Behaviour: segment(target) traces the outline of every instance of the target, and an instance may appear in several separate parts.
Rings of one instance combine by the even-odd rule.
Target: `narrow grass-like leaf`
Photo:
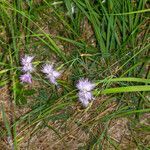
[[[101,92],[103,94],[110,94],[117,93],[130,92],[145,91],[150,91],[150,85],[146,85],[144,86],[134,86],[122,87],[114,88],[106,89]]]

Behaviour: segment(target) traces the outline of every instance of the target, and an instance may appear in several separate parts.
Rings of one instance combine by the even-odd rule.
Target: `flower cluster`
[[[95,88],[95,84],[91,83],[88,79],[80,79],[77,84],[76,86],[78,89],[79,90],[78,94],[79,100],[83,105],[85,107],[87,107],[89,103],[92,99],[94,99],[91,91]]]
[[[22,71],[24,74],[20,76],[20,79],[22,83],[32,83],[32,78],[31,74],[34,70],[34,68],[32,64],[32,61],[34,57],[32,56],[25,55],[21,60],[22,70]]]
[[[43,67],[42,72],[46,74],[46,76],[52,84],[57,85],[56,79],[59,77],[60,77],[61,73],[55,70],[54,69],[52,64],[45,64]]]
[[[78,93],[79,101],[84,105],[82,106],[87,107],[88,105],[94,98],[92,94],[92,90],[94,89],[96,85],[87,79],[80,79],[77,84],[76,86],[79,91]],[[24,74],[20,76],[20,78],[21,82],[30,83],[32,83],[32,76],[31,74],[34,70],[34,68],[32,64],[32,61],[34,57],[32,56],[24,55],[26,56],[21,59],[22,71]],[[45,64],[42,68],[41,72],[43,72],[46,76],[47,80],[48,78],[50,82],[55,85],[58,85],[57,80],[60,77],[61,73],[55,70],[53,64]]]

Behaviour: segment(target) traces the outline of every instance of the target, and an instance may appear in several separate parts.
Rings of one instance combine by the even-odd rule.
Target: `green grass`
[[[26,138],[30,138],[46,128],[53,131],[56,135],[59,141],[63,141],[63,145],[66,146],[65,139],[69,134],[72,135],[74,131],[81,130],[91,137],[78,149],[109,149],[111,145],[115,149],[122,149],[121,145],[110,136],[108,132],[112,122],[116,119],[126,117],[128,120],[128,128],[131,134],[130,141],[134,146],[126,149],[149,149],[149,144],[143,142],[142,138],[150,131],[149,126],[141,123],[142,116],[150,112],[150,103],[149,99],[150,83],[149,62],[150,64],[149,50],[150,46],[149,41],[149,2],[146,0],[137,0],[132,2],[125,0],[106,0],[106,3],[99,0],[66,0],[62,1],[44,0],[40,2],[31,0],[29,1],[23,1],[15,0],[11,2],[5,0],[1,0],[0,5],[0,91],[4,86],[9,86],[9,95],[10,99],[7,102],[13,115],[8,115],[2,101],[1,110],[2,116],[5,129],[1,128],[0,137],[4,138],[8,137],[12,137],[15,150],[20,148],[21,143],[24,143]],[[83,108],[78,101],[76,85],[77,81],[82,77],[91,79],[97,85],[94,91],[95,100],[87,108]],[[18,77],[21,75],[20,66],[20,59],[26,53],[35,56],[34,60],[34,64],[37,68],[33,76],[34,81],[32,85],[21,84]],[[55,65],[58,70],[63,70],[62,76],[58,82],[61,88],[57,88],[49,83],[49,81],[40,73],[41,65],[49,61],[55,62]],[[27,113],[23,113],[18,116],[18,110],[28,109]],[[76,129],[70,131],[68,125],[76,125]],[[59,127],[55,127],[55,121],[59,122]],[[61,132],[62,126],[64,130],[69,132]],[[138,136],[144,131],[143,137]],[[49,124],[54,122],[54,126]]]

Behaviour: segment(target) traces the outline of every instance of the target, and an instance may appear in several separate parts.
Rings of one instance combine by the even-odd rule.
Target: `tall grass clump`
[[[149,4],[148,0],[137,0],[133,1],[125,0],[60,0],[56,1],[52,0],[28,0],[24,1],[14,0],[1,0],[0,3],[0,100],[0,144],[5,149],[87,149],[91,149],[95,150],[100,149],[149,149],[149,124],[148,119],[150,116],[150,65],[149,50],[150,46],[149,41]]]

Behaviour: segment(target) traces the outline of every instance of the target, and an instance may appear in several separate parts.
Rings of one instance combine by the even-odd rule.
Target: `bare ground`
[[[64,131],[62,127],[60,128],[58,123],[57,122],[53,124],[50,121],[50,125],[51,125],[59,130],[62,135],[64,136],[61,140],[55,132],[46,127],[42,129],[35,134],[31,135],[30,133],[32,129],[28,129],[28,135],[29,136],[25,135],[25,139],[21,140],[19,144],[20,149],[23,150],[29,149],[32,150],[76,150],[80,149],[85,146],[86,146],[90,138],[89,133],[88,133],[83,130],[79,129],[75,123],[68,124],[67,131]],[[141,144],[150,145],[150,134],[147,132],[140,131],[140,125],[150,125],[150,114],[146,113],[148,114],[143,114],[140,118],[139,122],[140,123],[135,126],[135,130],[130,130],[131,120],[129,120],[125,117],[112,120],[109,126],[107,133],[111,140],[115,142],[116,144],[118,149],[125,150],[134,150],[138,149],[137,144],[135,143]],[[3,104],[6,115],[7,113],[7,118],[11,118],[11,111],[9,103],[9,94],[8,87],[4,87],[0,89],[0,94],[1,104]],[[7,135],[4,135],[0,140],[0,150],[8,150],[12,148],[11,141]],[[16,113],[18,117],[21,115],[25,114],[28,110],[27,108],[22,109],[18,108],[15,108]],[[106,140],[103,145],[104,145],[103,149],[105,149],[114,150],[115,148]],[[0,113],[0,129],[4,131],[5,127],[4,123],[2,119],[2,113]],[[111,112],[115,106],[110,106],[104,113],[99,115],[104,115],[109,112]],[[87,113],[83,118],[89,119],[90,116]],[[18,128],[18,133],[20,133],[19,129]],[[136,140],[136,137],[138,137],[138,140]],[[80,117],[81,113],[78,117]],[[95,130],[92,131],[95,132]]]

